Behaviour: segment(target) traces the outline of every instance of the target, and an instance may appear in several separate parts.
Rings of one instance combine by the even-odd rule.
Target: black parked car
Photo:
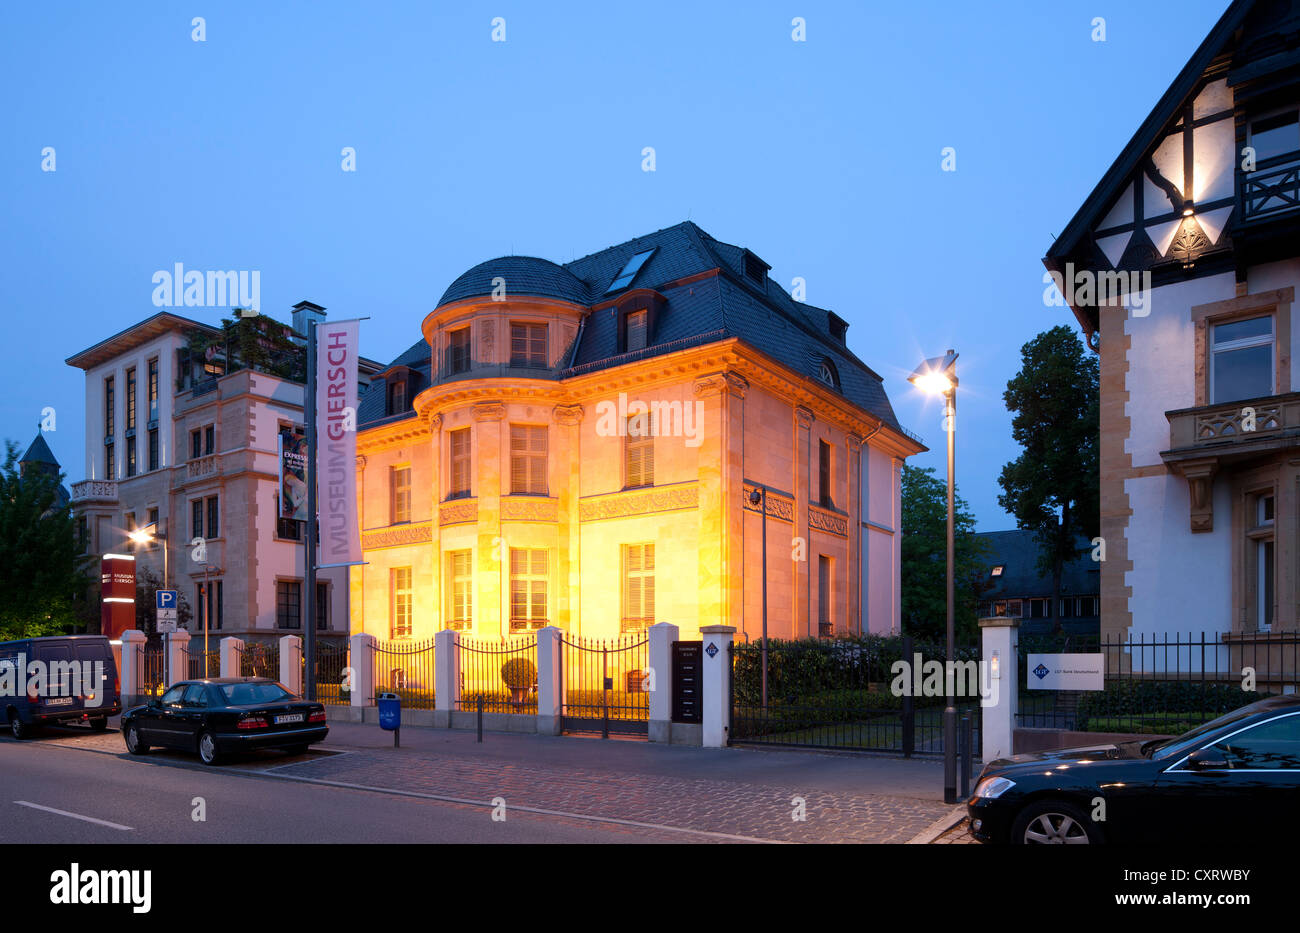
[[[277,682],[266,678],[243,677],[191,680],[175,684],[149,704],[129,709],[121,717],[121,728],[128,751],[139,756],[148,752],[151,746],[168,747],[197,753],[205,764],[215,764],[227,754],[265,748],[286,749],[293,753],[305,752],[310,744],[322,742],[328,734],[324,705],[296,697]]]
[[[985,842],[1085,844],[1106,842],[1257,841],[1269,835],[1282,838],[1300,829],[1300,695],[1273,697],[1245,706],[1177,737],[1014,756],[987,764],[967,805],[972,835]]]

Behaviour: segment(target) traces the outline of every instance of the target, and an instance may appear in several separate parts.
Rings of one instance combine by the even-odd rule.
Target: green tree
[[[0,639],[65,633],[84,622],[86,593],[93,581],[69,505],[59,505],[58,492],[63,476],[34,470],[22,477],[18,464],[19,450],[13,442],[6,442],[6,456],[0,471]]]
[[[1053,578],[1053,606],[1059,606],[1063,565],[1079,557],[1078,535],[1091,539],[1099,535],[1099,366],[1097,357],[1086,349],[1071,327],[1061,325],[1040,334],[1022,347],[1022,368],[1008,383],[1004,398],[1008,410],[1013,413],[1012,434],[1024,453],[1004,467],[998,480],[1003,490],[998,503],[1016,518],[1019,528],[1033,530],[1040,547],[1039,569]],[[1060,613],[1054,613],[1058,630]]]
[[[920,468],[905,464],[902,471],[901,490],[901,520],[902,524],[901,573],[902,629],[904,634],[943,642],[946,638],[946,521],[947,517],[946,480],[937,477],[933,468]],[[979,596],[987,587],[986,545],[975,535],[975,519],[968,505],[954,489],[954,622],[958,643],[969,643],[977,635],[977,612]]]

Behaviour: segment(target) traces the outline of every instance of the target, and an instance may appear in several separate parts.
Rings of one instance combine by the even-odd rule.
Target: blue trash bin
[[[387,731],[394,731],[400,728],[401,720],[401,701],[399,695],[389,692],[378,694],[377,701],[381,728]]]

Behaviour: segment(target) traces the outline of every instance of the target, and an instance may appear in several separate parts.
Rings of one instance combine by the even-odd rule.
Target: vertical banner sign
[[[316,365],[317,472],[319,529],[319,561],[321,565],[362,562],[356,495],[356,424],[359,321],[353,320],[316,325],[317,352]]]
[[[285,428],[279,436],[280,518],[302,521],[307,520],[307,487],[306,483],[307,457],[305,432],[299,428]]]
[[[111,640],[119,638],[123,632],[136,627],[135,595],[136,591],[135,558],[129,555],[105,554],[101,559],[101,633]]]

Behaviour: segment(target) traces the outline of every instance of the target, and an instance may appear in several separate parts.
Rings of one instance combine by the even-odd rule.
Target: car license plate
[[[72,697],[59,697],[47,699],[43,705],[52,706],[57,706],[70,705],[74,702]]]
[[[274,721],[277,724],[295,723],[302,722],[304,718],[303,714],[299,713],[293,714],[285,714],[275,716]]]

